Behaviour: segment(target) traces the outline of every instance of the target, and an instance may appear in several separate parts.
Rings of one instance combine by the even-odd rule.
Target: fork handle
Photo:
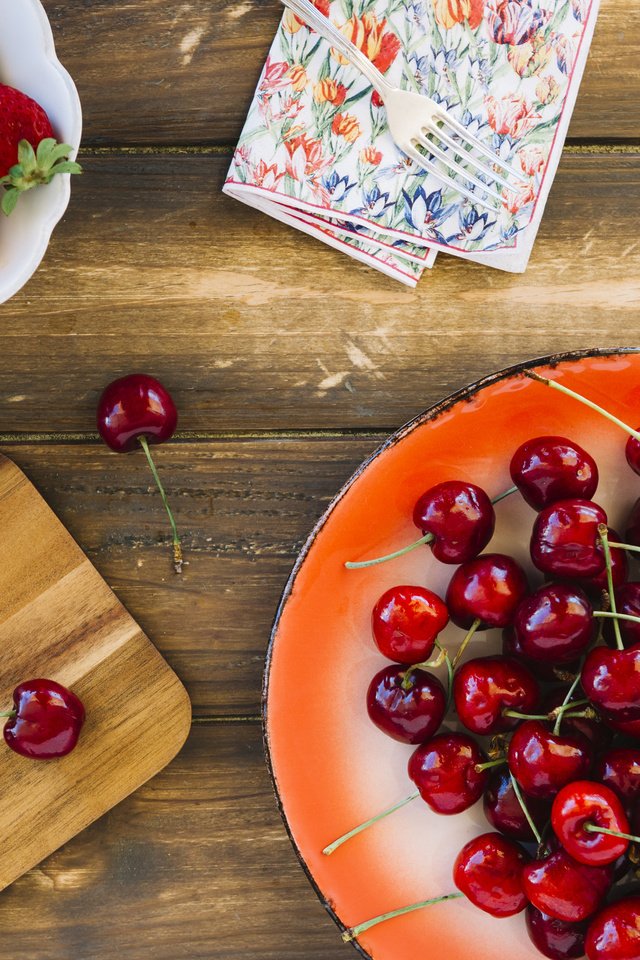
[[[318,10],[310,0],[281,0],[281,2],[326,40],[336,49],[354,66],[364,75],[383,100],[393,89],[382,74],[360,50],[350,41],[341,32],[333,23]]]

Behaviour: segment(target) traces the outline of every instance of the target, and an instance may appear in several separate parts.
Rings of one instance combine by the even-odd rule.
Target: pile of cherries
[[[515,452],[510,467],[514,488],[537,513],[530,538],[530,559],[545,581],[532,590],[526,573],[510,555],[484,552],[495,530],[495,507],[487,494],[474,484],[453,480],[437,484],[417,499],[413,518],[423,537],[390,557],[427,542],[438,561],[457,565],[443,599],[423,586],[401,584],[386,591],[373,607],[372,628],[376,646],[391,663],[376,674],[368,687],[367,710],[376,727],[396,740],[416,747],[407,766],[415,791],[403,801],[371,818],[325,848],[327,855],[365,828],[419,796],[437,814],[457,814],[482,799],[490,830],[465,845],[456,858],[452,877],[458,892],[399,909],[356,926],[344,936],[350,940],[378,922],[460,895],[497,918],[525,911],[528,934],[541,953],[553,960],[586,956],[591,960],[640,960],[640,886],[635,871],[640,855],[640,721],[640,581],[629,580],[628,556],[640,549],[640,499],[625,525],[624,540],[608,526],[606,511],[593,500],[598,484],[598,468],[593,458],[574,441],[554,435],[529,439]],[[475,630],[502,628],[503,654],[459,661]],[[437,638],[449,621],[466,632],[453,663]],[[640,474],[640,434],[626,427],[630,435],[626,450],[629,465]],[[451,701],[464,732],[440,729]],[[448,689],[430,670],[445,662],[448,668]],[[346,564],[362,568],[389,558]]]

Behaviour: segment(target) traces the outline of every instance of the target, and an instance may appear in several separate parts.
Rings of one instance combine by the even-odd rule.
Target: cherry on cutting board
[[[554,831],[566,851],[577,861],[588,865],[601,866],[612,864],[625,853],[628,847],[630,825],[621,802],[617,795],[607,786],[590,781],[576,780],[560,790],[553,802],[551,819]]]
[[[531,941],[543,955],[553,960],[576,960],[583,957],[585,953],[585,939],[587,928],[587,922],[574,924],[559,920],[541,912],[529,903],[525,916],[527,928]]]
[[[421,669],[394,665],[383,668],[373,678],[367,691],[367,709],[370,718],[377,727],[395,740],[414,745],[425,742],[437,732],[445,713],[447,699],[443,686],[435,676]]]
[[[354,562],[349,561],[344,564],[348,569],[358,569],[376,565],[406,554],[422,544],[430,543],[434,556],[443,563],[457,564],[477,556],[488,543],[493,535],[495,524],[495,515],[492,503],[485,491],[474,484],[461,481],[444,481],[427,490],[416,502],[413,515],[414,523],[422,530],[423,536],[416,541],[390,554],[370,560]]]
[[[522,868],[530,859],[519,844],[494,832],[488,832],[472,839],[463,847],[455,861],[453,875],[455,885],[474,905],[495,917],[510,917],[524,910],[527,902],[522,883]]]
[[[593,578],[605,569],[605,559],[599,540],[599,525],[608,523],[604,509],[591,501],[580,499],[570,499],[555,503],[538,514],[534,525],[530,543],[531,558],[535,566],[546,575],[567,579]]]
[[[636,896],[623,899],[606,907],[595,916],[589,925],[585,942],[585,949],[588,960],[637,960],[640,955],[640,897]]]
[[[526,794],[543,799],[551,799],[564,786],[573,780],[585,778],[591,765],[593,749],[589,741],[579,734],[553,734],[540,720],[528,720],[515,730],[509,745],[508,760],[510,771]]]
[[[511,477],[526,502],[536,510],[541,510],[559,500],[574,498],[590,500],[595,493],[598,483],[598,470],[595,460],[581,446],[566,438],[558,436],[541,436],[524,442],[513,455],[510,466]]]
[[[21,683],[13,691],[14,710],[4,715],[9,717],[4,727],[4,737],[7,744],[14,752],[26,757],[43,760],[61,757],[71,752],[76,745],[85,719],[84,705],[75,694],[54,680],[37,678]]]
[[[597,910],[611,887],[613,876],[613,867],[588,866],[577,862],[561,847],[542,858],[525,865],[523,869],[523,887],[528,900],[540,911],[556,919],[572,923],[582,922]]]
[[[174,518],[149,448],[149,444],[158,444],[166,441],[174,434],[177,424],[177,410],[169,393],[159,381],[149,375],[136,373],[112,381],[101,394],[97,409],[97,428],[104,442],[115,452],[123,453],[142,448],[145,454],[155,481],[157,485],[171,525],[173,541],[174,568],[177,574],[181,572],[183,563],[182,550]]]
[[[511,729],[517,725],[518,719],[508,715],[508,710],[530,713],[538,702],[540,693],[537,681],[527,668],[513,658],[502,656],[491,656],[470,660],[457,670],[453,682],[453,696],[457,713],[462,724],[474,734],[489,735]]]
[[[593,608],[585,593],[579,588],[564,584],[546,584],[522,600],[515,614],[513,625],[516,642],[523,655],[529,659],[542,661],[546,663],[563,664],[573,661],[587,649],[594,635]]]
[[[374,639],[380,652],[389,659],[404,664],[420,663],[428,659],[432,652],[438,635],[447,625],[449,618],[448,610],[439,596],[430,590],[419,586],[400,585],[391,588],[382,595],[374,606],[372,614],[372,627]]]

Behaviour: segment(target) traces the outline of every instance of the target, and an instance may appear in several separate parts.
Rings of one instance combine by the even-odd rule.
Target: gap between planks
[[[92,144],[90,141],[81,145],[81,152],[83,156],[98,158],[104,156],[143,156],[148,155],[185,156],[191,155],[202,156],[231,156],[236,144],[220,145],[142,145]],[[640,140],[633,138],[613,141],[595,141],[568,140],[563,147],[563,152],[572,155],[595,155],[599,154],[616,155],[634,155],[640,153]]]
[[[278,441],[328,440],[349,438],[374,439],[388,437],[392,431],[387,427],[367,426],[363,427],[315,429],[269,430],[189,431],[178,432],[171,439],[172,444],[199,442],[224,443],[231,441],[243,442]],[[0,432],[0,445],[23,445],[34,444],[65,445],[77,444],[96,445],[103,444],[100,436],[94,432]]]

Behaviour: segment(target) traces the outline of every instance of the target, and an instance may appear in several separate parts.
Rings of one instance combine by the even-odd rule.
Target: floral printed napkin
[[[266,63],[224,186],[224,192],[329,244],[413,287],[440,250],[516,273],[525,270],[560,156],[595,24],[599,0],[313,0],[343,31],[395,85],[427,95],[440,103],[505,160],[526,174],[521,187],[503,194],[506,204],[492,212],[463,198],[459,193],[417,167],[396,147],[388,131],[384,106],[358,71],[290,11],[286,9]]]

